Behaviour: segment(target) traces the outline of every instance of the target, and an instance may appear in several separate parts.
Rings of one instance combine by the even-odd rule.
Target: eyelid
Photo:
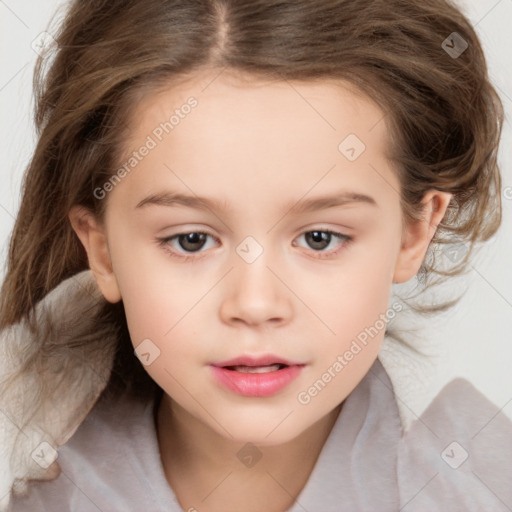
[[[192,252],[188,253],[184,252],[178,252],[169,248],[169,242],[172,240],[191,233],[204,234],[213,238],[217,242],[221,241],[217,237],[208,231],[201,229],[190,229],[192,230],[182,231],[169,236],[157,238],[158,244],[170,255],[177,258],[181,259],[182,261],[197,260],[203,257],[203,256],[207,251],[201,250],[197,252]]]
[[[328,233],[340,240],[341,247],[335,250],[327,251],[316,251],[313,249],[309,249],[308,252],[313,254],[313,259],[326,259],[335,257],[349,245],[353,242],[354,236],[339,232],[334,229],[318,225],[306,229],[302,229],[298,235],[294,238],[292,244],[296,247],[295,241],[297,238],[311,232],[317,232]],[[193,233],[206,235],[214,239],[218,243],[220,239],[208,231],[203,229],[192,229],[178,232],[174,234],[156,239],[159,245],[170,255],[179,259],[184,262],[192,260],[197,260],[203,257],[208,251],[200,250],[196,252],[178,252],[169,248],[169,242],[181,236]]]
[[[339,253],[346,249],[353,241],[354,237],[337,231],[333,229],[324,227],[313,227],[301,231],[301,232],[294,240],[307,233],[316,232],[328,233],[337,238],[340,242],[340,246],[336,249],[328,251],[316,251],[310,248],[307,252],[313,255],[312,258],[315,259],[328,259],[336,257]]]

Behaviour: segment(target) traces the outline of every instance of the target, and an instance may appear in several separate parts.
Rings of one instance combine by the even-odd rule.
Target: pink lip
[[[291,361],[272,354],[266,354],[259,356],[243,355],[232,359],[221,362],[216,363],[212,363],[214,366],[219,367],[234,366],[238,365],[253,366],[259,366],[275,364],[284,364],[288,366],[297,365],[301,365],[302,363],[295,361]]]
[[[243,356],[219,363],[215,363],[211,365],[212,370],[217,380],[222,386],[235,393],[243,396],[254,397],[264,397],[276,394],[285,387],[300,374],[304,364],[290,361],[270,354],[258,357],[250,356]],[[226,367],[242,365],[245,366],[263,366],[273,364],[282,364],[287,366],[281,369],[265,373],[244,373]]]

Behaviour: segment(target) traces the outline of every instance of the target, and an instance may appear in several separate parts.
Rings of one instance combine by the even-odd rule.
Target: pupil
[[[194,251],[200,249],[204,243],[206,235],[203,233],[188,233],[188,234],[180,236],[179,242],[182,248],[188,251]],[[201,244],[198,248],[195,244]]]
[[[323,249],[329,245],[331,234],[326,232],[318,231],[313,231],[305,235],[311,240],[307,242],[314,248]],[[315,246],[315,244],[320,244],[320,247]]]

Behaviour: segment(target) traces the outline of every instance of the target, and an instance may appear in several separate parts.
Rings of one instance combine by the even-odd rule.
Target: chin
[[[231,435],[217,425],[210,425],[210,427],[215,429],[221,436],[232,442],[243,444],[250,443],[260,446],[275,446],[284,444],[292,441],[310,427],[310,423],[304,424],[296,424],[296,418],[292,419],[293,413],[287,419],[284,415],[277,419],[266,419],[260,418],[242,419],[238,418],[234,421],[225,421],[221,423]]]

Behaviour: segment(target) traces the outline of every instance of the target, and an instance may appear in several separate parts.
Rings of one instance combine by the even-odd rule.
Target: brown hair
[[[92,194],[118,167],[132,99],[203,69],[230,69],[252,77],[280,80],[340,79],[353,85],[374,100],[384,110],[394,143],[392,158],[400,178],[403,221],[419,218],[424,191],[432,188],[454,194],[418,275],[426,288],[467,270],[474,244],[490,239],[501,223],[501,179],[497,163],[497,151],[503,119],[502,103],[488,78],[486,63],[477,35],[466,17],[449,1],[383,0],[247,0],[74,0],[56,36],[57,48],[37,62],[34,83],[36,98],[35,117],[39,140],[24,178],[22,201],[10,242],[7,270],[1,293],[0,328],[28,317],[35,304],[64,279],[88,268],[87,256],[66,215],[74,204],[86,205],[102,220],[106,203]],[[133,374],[149,379],[132,352],[122,304],[106,304],[102,314],[120,327],[117,362],[113,374],[131,383]],[[435,262],[435,248],[456,242],[469,246],[464,258],[447,271]],[[459,299],[445,304],[410,306],[419,313],[439,312],[454,305]],[[449,54],[445,42],[455,48],[455,39],[468,45],[460,55]]]

